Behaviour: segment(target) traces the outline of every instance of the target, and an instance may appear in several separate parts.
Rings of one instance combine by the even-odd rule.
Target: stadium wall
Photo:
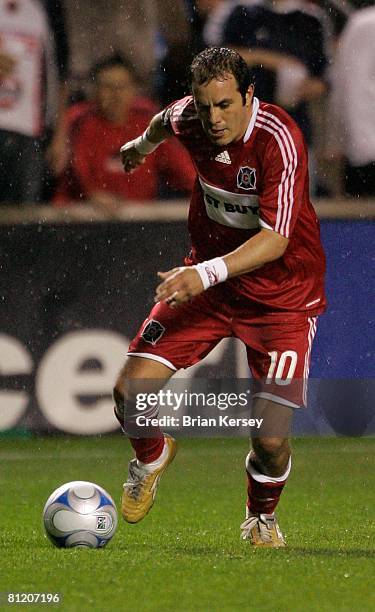
[[[0,223],[1,274],[0,361],[0,430],[58,431],[79,434],[98,434],[116,430],[117,424],[112,413],[111,388],[117,372],[122,363],[130,340],[152,305],[157,270],[167,270],[181,262],[189,247],[186,225],[186,204],[160,203],[151,205],[129,206],[110,221],[88,205],[59,212],[48,207],[16,209],[2,208]],[[297,430],[304,433],[335,433],[363,435],[374,432],[373,406],[374,400],[374,291],[375,245],[374,226],[375,202],[363,202],[351,205],[346,202],[321,202],[318,208],[328,267],[327,282],[329,309],[321,319],[312,355],[310,409],[298,417]],[[209,358],[183,375],[187,377],[247,377],[247,369],[243,348],[235,341],[224,341]]]

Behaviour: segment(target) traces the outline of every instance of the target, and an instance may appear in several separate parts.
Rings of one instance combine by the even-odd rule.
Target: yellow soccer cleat
[[[280,548],[286,546],[284,539],[277,522],[274,514],[260,514],[252,513],[247,509],[247,516],[245,521],[241,525],[241,539],[249,540],[254,547],[267,547]]]
[[[177,451],[177,443],[172,437],[165,435],[164,437],[167,453],[166,457],[161,466],[156,468],[151,472],[140,466],[137,459],[130,460],[129,467],[128,479],[124,484],[121,506],[121,512],[124,520],[130,523],[137,523],[145,517],[153,505],[160,479],[167,467],[173,460]]]

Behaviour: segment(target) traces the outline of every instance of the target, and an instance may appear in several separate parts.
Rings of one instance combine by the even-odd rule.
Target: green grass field
[[[192,611],[227,611],[246,610],[278,612],[375,610],[373,553],[374,549],[375,439],[307,439],[295,441],[293,471],[278,510],[279,521],[289,546],[280,550],[255,550],[239,538],[239,525],[243,518],[245,482],[243,464],[247,448],[247,440],[181,440],[179,453],[163,480],[155,506],[142,523],[133,526],[121,522],[113,541],[103,550],[57,550],[45,538],[41,523],[41,514],[46,497],[63,482],[80,479],[100,483],[118,502],[130,452],[126,441],[119,436],[96,438],[63,438],[0,439],[1,558],[0,565],[0,592],[61,592],[63,600],[59,610]],[[49,605],[34,605],[32,610],[49,609]],[[30,607],[18,605],[9,609]]]

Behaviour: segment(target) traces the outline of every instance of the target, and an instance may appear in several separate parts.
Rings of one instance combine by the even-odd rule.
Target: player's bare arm
[[[271,262],[280,258],[284,253],[290,240],[276,232],[268,229],[262,228],[259,233],[244,243],[234,251],[223,257],[228,270],[228,277],[237,276],[246,273],[251,272],[267,263]]]
[[[173,307],[183,304],[210,287],[229,278],[254,271],[264,265],[281,257],[284,253],[290,240],[271,230],[261,228],[260,232],[232,252],[221,258],[217,258],[191,267],[179,267],[166,272],[159,272],[158,276],[163,280],[156,289],[155,301],[165,301]]]
[[[135,139],[126,143],[121,147],[120,151],[122,163],[124,167],[125,172],[132,172],[140,165],[144,163],[146,155],[151,153],[165,140],[172,135],[167,127],[163,124],[162,117],[162,113],[159,113],[153,117],[148,127],[142,135]]]

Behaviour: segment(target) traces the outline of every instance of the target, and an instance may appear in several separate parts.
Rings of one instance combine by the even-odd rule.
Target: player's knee
[[[270,459],[278,456],[284,451],[286,442],[284,438],[268,437],[263,437],[253,439],[252,444],[253,448],[257,455],[259,455],[265,459]]]
[[[113,390],[113,397],[115,404],[115,410],[116,416],[123,418],[124,418],[125,412],[125,395],[124,390],[122,386],[119,382],[117,382]]]
[[[139,433],[136,422],[136,418],[138,414],[134,403],[129,396],[127,388],[120,379],[116,384],[113,390],[113,396],[115,404],[114,413],[121,426],[123,432],[131,437],[138,437]]]
[[[116,410],[122,415],[124,415],[126,411],[126,407],[134,404],[136,400],[138,387],[135,380],[133,385],[130,380],[124,377],[120,374],[117,380],[113,390],[113,396],[116,406]]]

